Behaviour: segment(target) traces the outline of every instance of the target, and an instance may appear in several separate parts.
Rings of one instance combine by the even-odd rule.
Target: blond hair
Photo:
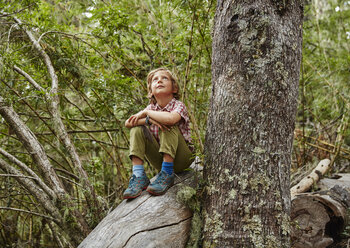
[[[177,90],[175,91],[177,92],[173,93],[174,98],[178,100],[180,98],[179,87],[176,79],[172,72],[166,68],[159,68],[152,70],[147,76],[147,84],[148,96],[146,96],[150,99],[150,103],[156,104],[156,100],[152,93],[152,89],[151,88],[152,84],[152,80],[155,73],[159,71],[165,71],[169,76],[172,83],[173,90]]]

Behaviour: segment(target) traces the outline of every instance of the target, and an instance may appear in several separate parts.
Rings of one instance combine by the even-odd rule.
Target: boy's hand
[[[159,127],[162,131],[166,130],[170,130],[170,128],[168,126],[161,124],[158,122],[150,118],[149,121],[150,123],[155,125]]]
[[[136,126],[138,122],[138,120],[146,117],[147,115],[146,111],[140,111],[140,112],[136,114],[131,116],[128,120],[128,122],[132,124],[132,126]]]

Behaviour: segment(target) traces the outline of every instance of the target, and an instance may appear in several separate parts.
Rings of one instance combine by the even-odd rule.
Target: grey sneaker
[[[157,176],[157,177],[153,183],[149,184],[146,191],[153,195],[161,195],[165,193],[174,183],[175,173],[172,173],[170,176],[167,172],[161,171],[160,171]]]
[[[150,182],[148,178],[145,173],[140,177],[137,177],[134,175],[133,174],[129,181],[129,185],[127,189],[125,190],[123,195],[124,199],[130,199],[138,197],[141,194],[144,189],[146,189]]]

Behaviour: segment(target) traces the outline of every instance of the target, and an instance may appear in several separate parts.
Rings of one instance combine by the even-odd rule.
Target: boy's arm
[[[146,109],[136,114],[131,116],[128,120],[133,126],[136,126],[139,120],[143,118],[146,118],[147,115],[153,120],[163,125],[170,126],[174,125],[181,120],[181,118],[180,114],[174,111],[169,113],[170,112],[149,110]]]
[[[136,118],[136,116],[142,116],[142,111],[134,115],[133,115],[130,117],[125,121],[125,127],[130,128],[137,126],[145,125],[146,123],[146,117],[142,118]],[[169,130],[169,129],[166,125],[162,124],[155,120],[151,118],[149,120],[150,123],[155,125],[157,126],[162,130],[166,129]]]
[[[160,123],[161,124],[168,126],[172,126],[179,122],[181,119],[181,117],[179,113],[174,111],[172,112],[164,112],[149,110],[144,111],[146,112],[146,116],[148,115],[151,119],[156,121]]]
[[[134,124],[129,121],[131,117],[125,121],[125,127],[130,128],[135,127],[133,126],[138,126],[145,125],[145,122],[146,118],[144,118],[138,119],[136,123]]]

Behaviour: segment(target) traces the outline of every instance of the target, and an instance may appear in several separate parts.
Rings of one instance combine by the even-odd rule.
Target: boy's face
[[[173,90],[173,86],[170,75],[165,71],[157,71],[154,75],[152,79],[151,89],[152,93],[155,97],[167,96],[177,92],[174,88]]]

